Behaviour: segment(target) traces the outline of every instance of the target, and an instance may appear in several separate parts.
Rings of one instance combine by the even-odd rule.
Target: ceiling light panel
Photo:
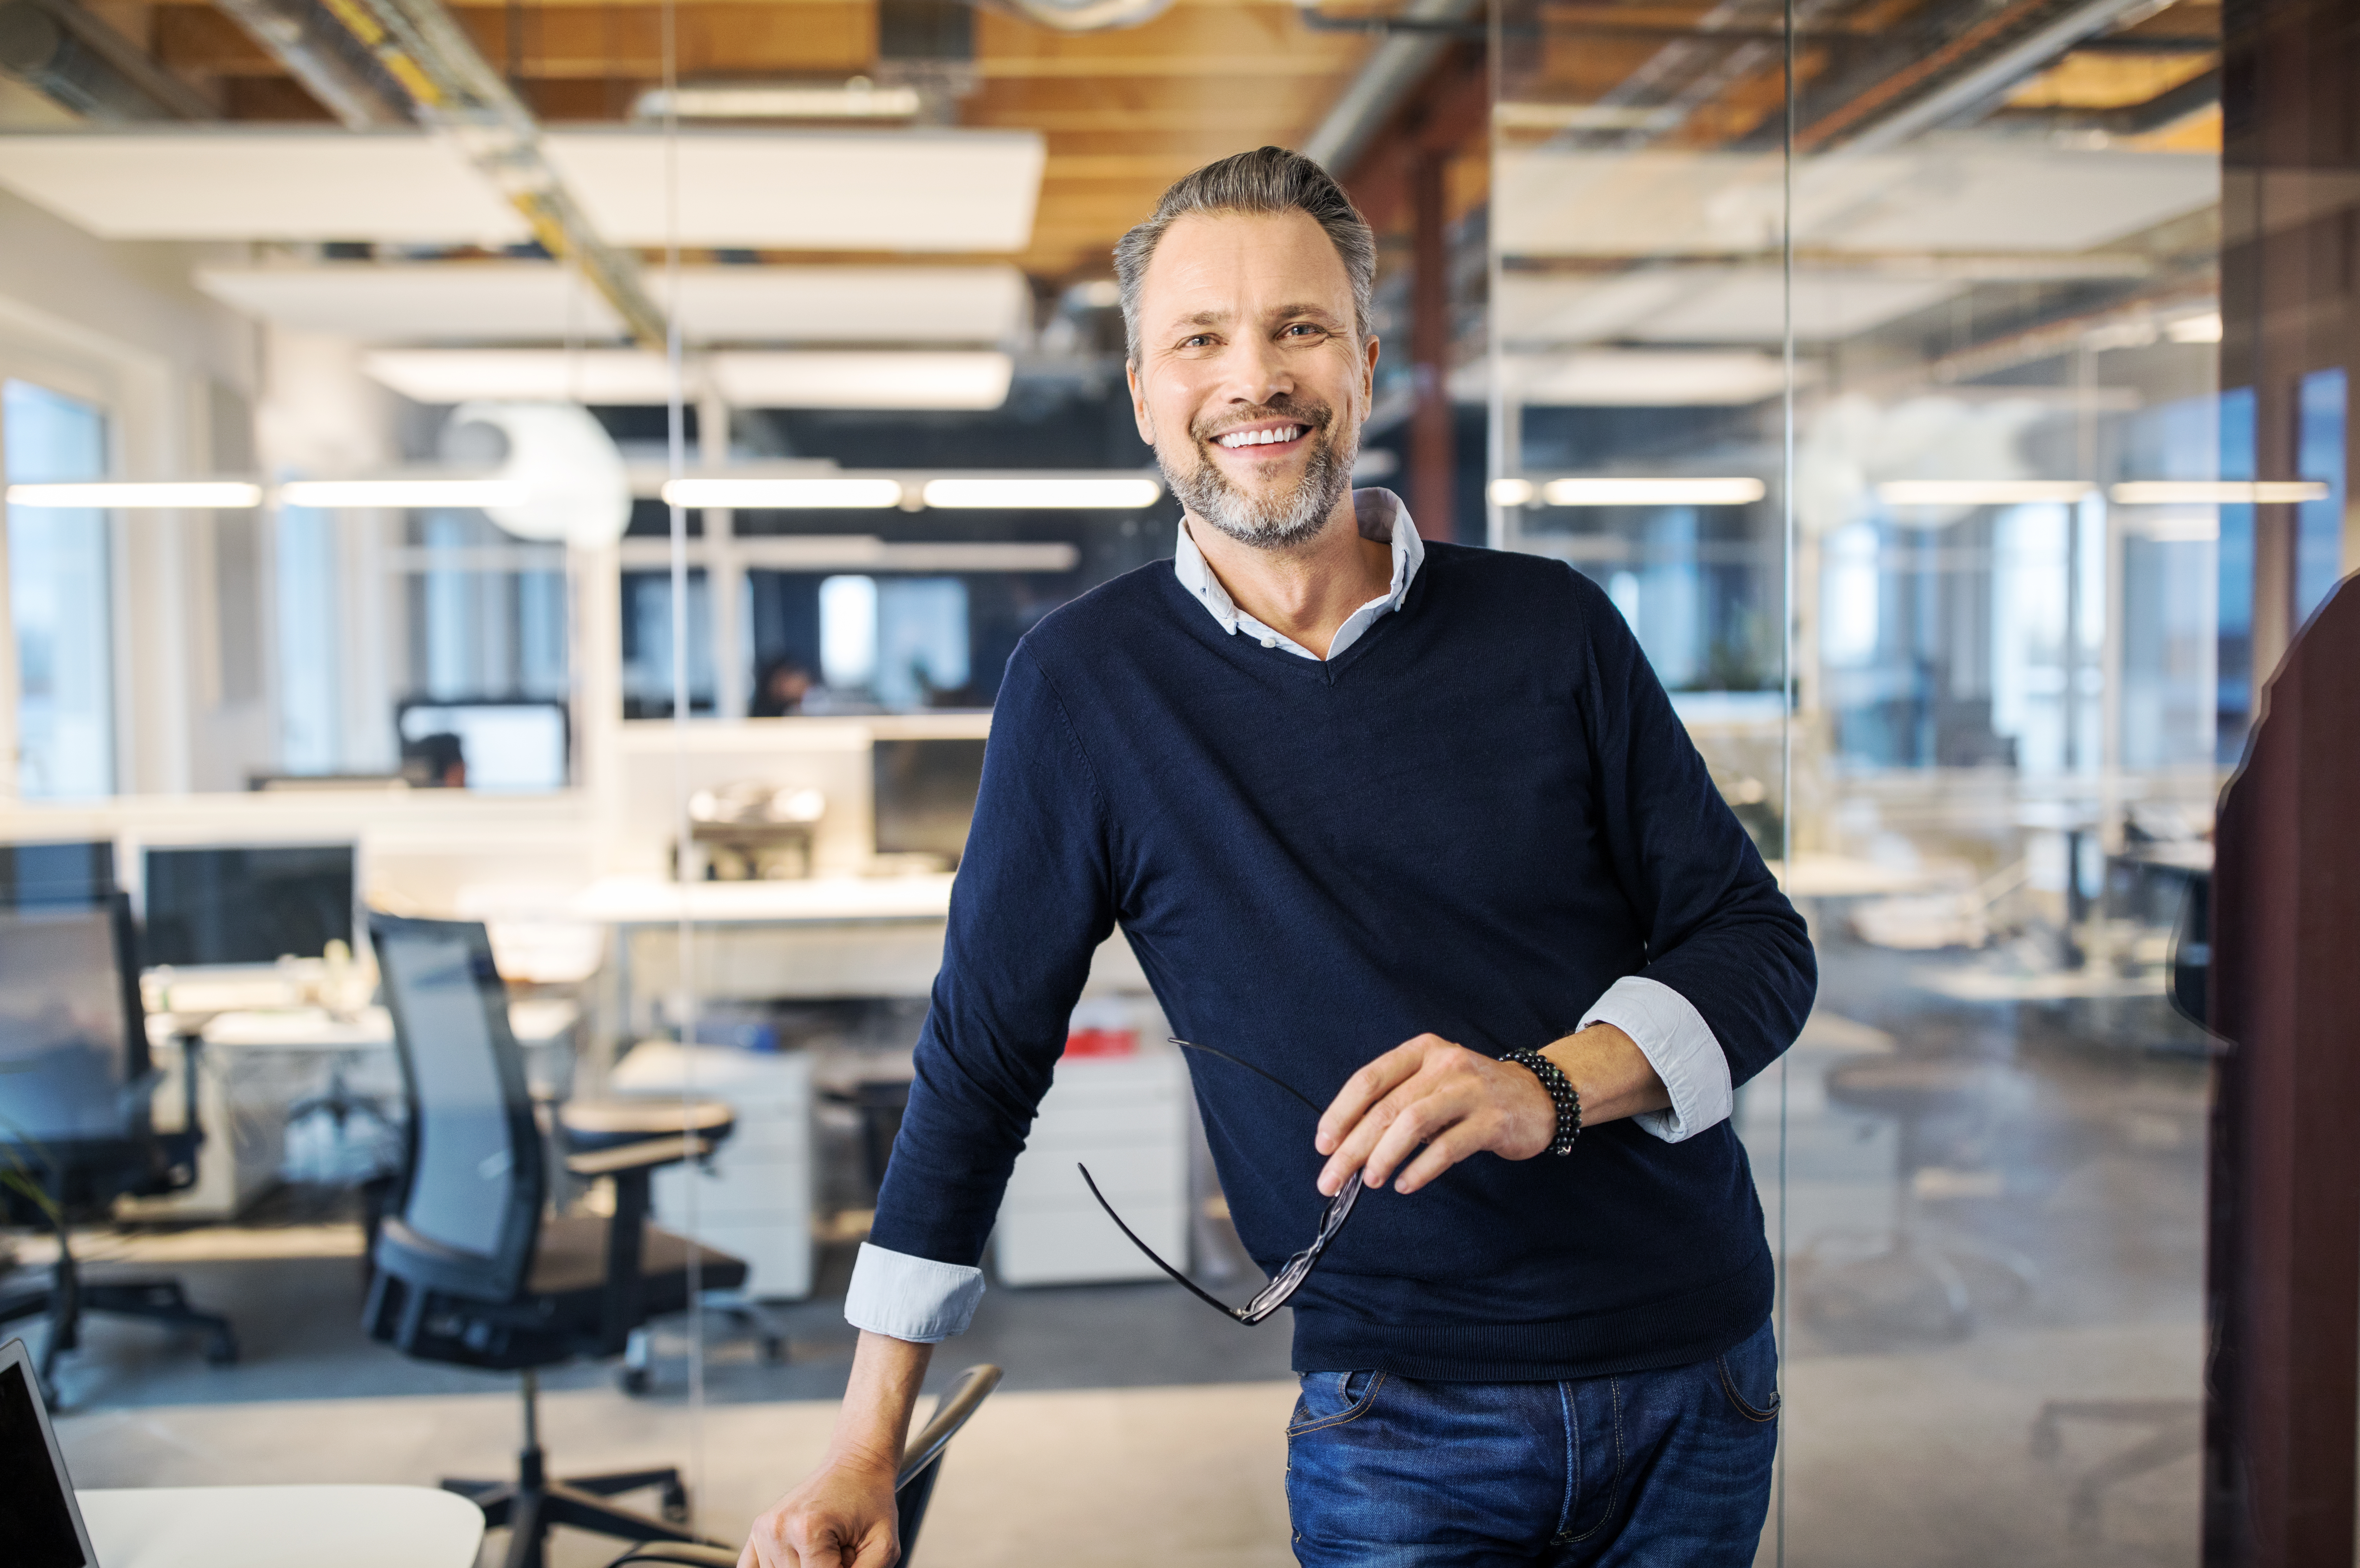
[[[1786,382],[1779,356],[1748,351],[1721,352],[1598,350],[1558,354],[1511,354],[1504,365],[1508,396],[1528,405],[1633,407],[1736,406],[1757,402],[1778,394]],[[1474,376],[1453,375],[1453,395],[1461,401],[1480,401],[1482,364],[1461,367]]]
[[[133,240],[341,240],[507,245],[531,237],[522,219],[447,143],[414,132],[355,133],[335,131],[179,131],[169,134],[0,135],[0,183],[100,238]]]
[[[1162,495],[1162,485],[1154,478],[1132,475],[951,477],[930,481],[923,486],[923,500],[926,506],[949,509],[1000,509],[1021,510],[1050,508],[1119,510],[1135,509],[1152,505]]]
[[[1014,365],[1009,354],[994,352],[782,352],[729,351],[705,356],[706,370],[718,394],[731,405],[746,408],[984,410],[999,408],[1006,399]]]
[[[170,508],[242,510],[260,506],[262,488],[249,482],[185,481],[181,482],[86,482],[13,485],[5,488],[5,500],[10,506],[49,508],[159,509]]]
[[[1799,245],[1873,252],[2066,252],[2084,250],[2218,201],[2218,158],[2208,155],[2035,147],[1917,148],[1898,153],[1799,159],[1795,166],[1795,239]],[[1632,154],[1507,147],[1498,158],[1500,240],[1505,254],[1627,256],[1772,254],[1782,240],[1783,169],[1775,155],[1648,150]]]
[[[1035,132],[987,130],[694,130],[681,132],[677,150],[677,231],[673,232],[667,196],[667,174],[674,166],[663,135],[642,131],[567,131],[545,136],[545,149],[603,235],[616,245],[661,245],[671,237],[686,245],[926,253],[1019,251],[1030,241],[1045,157],[1044,140]]]
[[[612,340],[623,334],[622,323],[599,295],[563,267],[549,262],[468,261],[413,264],[350,262],[300,267],[204,267],[196,274],[200,289],[237,310],[279,325],[377,343],[449,344]],[[697,267],[682,268],[678,290],[684,334],[694,343],[1003,343],[1030,325],[1031,296],[1022,274],[1012,266]],[[668,309],[674,293],[670,278],[654,271],[642,279]]]
[[[557,265],[541,262],[466,262],[418,264],[337,263],[308,267],[202,267],[195,275],[199,289],[244,313],[290,329],[333,334],[365,343],[456,343],[622,337],[623,323],[594,289]]]
[[[363,370],[372,378],[411,400],[431,405],[457,404],[478,398],[580,402],[595,405],[646,406],[667,403],[671,395],[672,373],[664,356],[635,350],[488,349],[380,349],[363,354]],[[691,365],[683,396],[694,399],[700,387]]]
[[[2201,504],[2220,505],[2290,504],[2328,499],[2332,493],[2330,485],[2322,481],[2149,481],[2119,483],[2111,487],[2110,496],[2118,505],[2137,506]]]

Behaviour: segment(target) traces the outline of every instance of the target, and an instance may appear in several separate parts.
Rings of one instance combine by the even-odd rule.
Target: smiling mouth
[[[1273,427],[1255,428],[1233,431],[1217,438],[1217,443],[1225,450],[1239,451],[1259,446],[1280,445],[1290,443],[1307,434],[1309,427],[1302,424],[1285,424]]]

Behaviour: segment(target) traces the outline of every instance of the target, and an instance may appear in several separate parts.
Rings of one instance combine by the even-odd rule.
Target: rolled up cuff
[[[982,1271],[977,1268],[943,1263],[863,1243],[859,1248],[845,1307],[846,1320],[855,1327],[913,1343],[935,1344],[966,1331],[985,1289]]]

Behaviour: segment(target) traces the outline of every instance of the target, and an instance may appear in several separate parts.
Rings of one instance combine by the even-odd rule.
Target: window
[[[8,606],[16,641],[17,726],[16,790],[25,799],[64,799],[104,796],[113,789],[115,763],[109,518],[104,510],[11,506],[7,509]],[[0,390],[0,429],[5,429],[5,468],[11,483],[93,480],[106,475],[107,423],[101,408],[30,383],[10,380]]]

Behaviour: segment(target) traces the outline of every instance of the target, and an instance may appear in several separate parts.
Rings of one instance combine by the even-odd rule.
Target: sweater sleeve
[[[977,806],[951,899],[945,952],[915,1053],[911,1098],[893,1148],[870,1240],[876,1247],[942,1264],[972,1268],[979,1259],[1012,1165],[1051,1079],[1096,948],[1111,933],[1114,918],[1104,800],[1048,680],[1032,651],[1021,642],[1009,661],[996,703]]]
[[[1769,1066],[1797,1037],[1816,993],[1816,964],[1805,926],[1719,790],[1630,629],[1601,589],[1573,572],[1591,654],[1584,704],[1596,766],[1602,850],[1633,910],[1646,950],[1644,976],[1679,994],[1701,1017],[1728,1061],[1732,1083],[1743,1084]]]

